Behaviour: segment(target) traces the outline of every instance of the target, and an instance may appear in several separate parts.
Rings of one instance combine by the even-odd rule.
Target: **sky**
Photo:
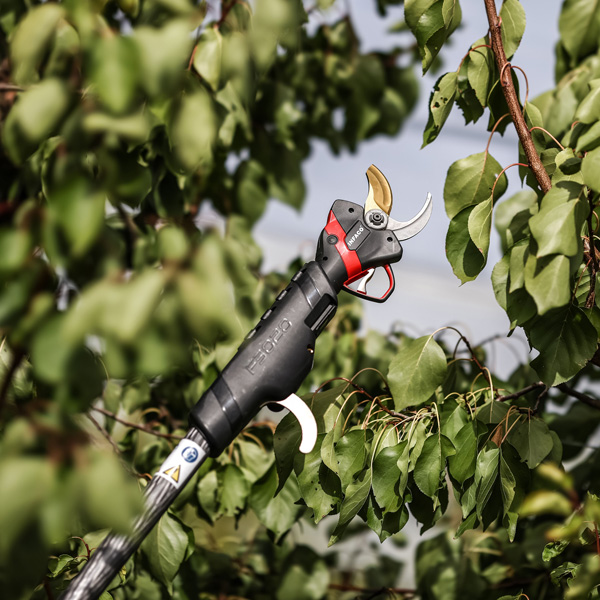
[[[439,74],[422,78],[420,96],[415,110],[397,138],[379,137],[361,144],[355,155],[344,151],[338,158],[332,155],[324,143],[316,143],[304,169],[307,197],[301,213],[272,200],[255,233],[265,252],[264,269],[285,268],[290,259],[300,254],[309,261],[332,202],[339,198],[363,204],[367,191],[366,170],[371,163],[378,166],[389,180],[394,194],[392,216],[398,220],[408,220],[420,210],[428,191],[433,195],[433,215],[428,225],[419,235],[403,243],[404,257],[394,268],[397,289],[385,304],[365,302],[365,327],[386,331],[399,325],[412,336],[426,335],[444,326],[454,325],[474,343],[508,331],[508,318],[495,301],[490,280],[492,268],[501,257],[499,238],[493,228],[488,264],[476,281],[460,285],[445,256],[445,240],[448,224],[443,202],[443,187],[448,167],[456,160],[484,150],[488,139],[485,116],[475,125],[465,126],[461,111],[455,107],[437,140],[421,150],[423,130],[427,121],[429,94]],[[527,73],[531,98],[554,86],[554,46],[558,38],[558,17],[561,4],[560,0],[521,0],[527,16],[526,30],[521,46],[512,61]],[[402,8],[393,9],[385,20],[378,17],[374,9],[374,0],[350,0],[348,4],[365,51],[389,47],[397,43],[399,38],[386,30],[402,17]],[[444,71],[456,69],[471,43],[485,35],[488,29],[483,0],[462,0],[463,24],[453,35],[451,46],[443,49]],[[508,341],[503,339],[487,347],[491,367],[502,375],[510,372],[519,360],[526,360],[528,348],[523,334],[517,333]],[[503,167],[517,161],[517,138],[510,126],[503,137],[495,134],[490,147],[491,153]],[[508,171],[509,187],[504,199],[521,188],[517,168]],[[443,332],[447,342],[453,346],[456,334]],[[522,90],[525,83],[519,73]]]

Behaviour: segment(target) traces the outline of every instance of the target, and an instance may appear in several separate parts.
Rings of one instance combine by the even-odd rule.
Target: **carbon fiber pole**
[[[165,512],[189,480],[209,455],[209,445],[197,429],[192,428],[165,461],[146,489],[145,496],[145,512],[134,522],[132,535],[128,536],[111,534],[100,545],[82,571],[71,583],[60,600],[96,600],[101,594]]]

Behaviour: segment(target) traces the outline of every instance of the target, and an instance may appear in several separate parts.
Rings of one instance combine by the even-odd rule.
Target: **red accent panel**
[[[385,301],[392,292],[395,286],[394,276],[392,271],[390,265],[384,265],[384,268],[388,276],[389,285],[387,291],[380,297],[372,296],[361,291],[349,288],[349,285],[367,275],[368,269],[348,279],[345,283],[343,288],[355,295],[368,299],[378,301]]]
[[[348,274],[348,278],[352,278],[362,272],[363,270],[360,260],[356,252],[349,249],[345,242],[346,233],[334,215],[333,211],[330,211],[325,229],[328,235],[334,235],[339,239],[335,246],[343,261]]]

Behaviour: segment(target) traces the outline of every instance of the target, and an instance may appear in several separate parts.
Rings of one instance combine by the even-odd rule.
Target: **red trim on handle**
[[[389,282],[389,286],[386,292],[380,297],[373,296],[361,291],[349,288],[349,285],[367,275],[369,270],[366,270],[359,273],[348,279],[343,286],[344,289],[356,296],[371,300],[378,302],[384,302],[394,290],[395,284],[394,276],[392,271],[390,265],[383,265],[388,275]]]
[[[330,211],[325,229],[328,235],[334,235],[339,239],[335,247],[342,259],[347,271],[349,280],[354,277],[363,272],[363,269],[356,251],[353,251],[348,248],[345,242],[346,233],[334,215],[333,211]]]

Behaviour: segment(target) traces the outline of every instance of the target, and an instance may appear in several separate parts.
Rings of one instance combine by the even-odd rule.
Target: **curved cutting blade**
[[[383,173],[375,166],[372,165],[368,169],[366,173],[369,184],[369,189],[364,210],[365,214],[371,210],[375,209],[379,209],[390,215],[393,200],[391,187]]]
[[[430,193],[428,193],[424,206],[418,214],[412,219],[406,222],[402,222],[389,218],[386,229],[392,231],[400,242],[412,237],[419,233],[425,226],[429,220],[432,212],[432,198]]]

